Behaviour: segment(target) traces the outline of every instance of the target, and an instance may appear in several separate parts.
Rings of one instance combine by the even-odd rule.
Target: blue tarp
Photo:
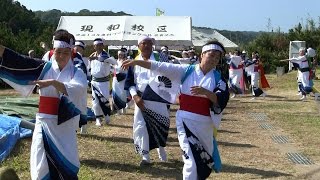
[[[6,115],[0,114],[0,162],[1,162],[8,156],[18,140],[21,138],[28,137],[32,136],[32,131],[24,128],[20,128],[19,125],[20,127],[21,118],[8,116]]]

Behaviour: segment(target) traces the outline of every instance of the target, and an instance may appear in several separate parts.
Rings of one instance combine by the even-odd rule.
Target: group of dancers
[[[232,93],[231,99],[237,96],[241,96],[245,93],[246,89],[250,90],[252,92],[253,100],[257,97],[261,96],[265,98],[266,94],[262,89],[265,88],[270,88],[270,86],[265,76],[264,77],[264,72],[258,51],[252,52],[251,60],[248,56],[244,50],[242,53],[238,50],[236,50],[232,53],[229,53],[226,58],[229,65],[229,83],[230,89]]]
[[[213,132],[214,127],[220,124],[223,109],[226,107],[229,97],[229,92],[226,82],[215,68],[225,53],[223,45],[216,41],[209,42],[203,46],[201,54],[201,63],[192,65],[184,64],[184,65],[169,63],[163,59],[163,55],[154,52],[155,39],[147,36],[141,36],[138,41],[139,55],[133,60],[120,60],[127,55],[124,49],[117,52],[120,59],[116,60],[103,50],[103,39],[95,39],[93,44],[96,52],[92,53],[87,60],[91,63],[89,69],[80,52],[73,51],[75,46],[79,49],[86,47],[83,42],[75,41],[74,36],[65,30],[57,30],[54,35],[53,42],[53,49],[44,55],[48,59],[43,60],[22,55],[0,44],[0,77],[8,84],[23,95],[29,96],[35,87],[39,87],[40,101],[31,146],[30,169],[32,179],[77,179],[80,165],[78,152],[76,130],[86,123],[86,116],[88,77],[92,77],[91,82],[93,102],[92,103],[97,125],[103,120],[109,124],[111,110],[109,101],[110,73],[111,65],[113,65],[113,84],[112,99],[112,106],[117,110],[123,109],[127,104],[127,95],[124,90],[129,93],[135,105],[133,129],[134,148],[141,156],[141,166],[151,165],[149,152],[153,149],[157,149],[160,161],[168,161],[165,148],[170,124],[168,108],[168,104],[175,103],[179,96],[180,108],[177,113],[177,127],[179,143],[183,153],[183,159],[185,163],[183,170],[183,179],[204,179],[208,177],[216,164],[213,157],[215,146]]]
[[[231,54],[227,63],[230,65],[229,76],[230,90],[228,83],[217,69],[217,64],[223,60],[226,52],[223,45],[217,41],[211,41],[205,44],[201,50],[200,58],[192,57],[191,63],[185,64],[170,63],[166,47],[159,53],[154,52],[155,39],[147,36],[141,36],[137,41],[139,53],[134,59],[127,59],[127,51],[124,47],[118,51],[118,59],[111,57],[104,49],[104,39],[96,38],[93,43],[95,51],[87,58],[83,57],[83,51],[86,45],[81,41],[76,41],[73,35],[65,30],[58,30],[54,33],[53,44],[53,49],[45,54],[42,60],[22,55],[0,45],[0,78],[22,94],[26,96],[30,94],[36,85],[39,86],[40,101],[31,146],[30,169],[32,179],[77,179],[80,165],[78,152],[76,130],[81,127],[81,132],[85,133],[86,126],[87,88],[90,83],[92,90],[92,107],[96,120],[96,126],[110,123],[111,109],[121,114],[125,113],[125,109],[130,99],[134,104],[133,141],[136,152],[141,156],[140,166],[147,166],[151,164],[150,151],[156,148],[160,161],[167,161],[166,146],[170,123],[168,105],[178,102],[180,107],[176,114],[176,124],[179,143],[183,153],[183,179],[205,179],[210,176],[212,169],[219,171],[220,160],[214,131],[219,128],[223,111],[229,101],[230,91],[234,94],[230,97],[243,93],[245,82],[241,85],[243,74],[249,79],[253,96],[256,97],[265,95],[258,82],[263,75],[258,52],[252,53],[252,59],[244,58],[238,50]],[[112,73],[112,85],[110,82]],[[110,94],[110,86],[112,90]]]

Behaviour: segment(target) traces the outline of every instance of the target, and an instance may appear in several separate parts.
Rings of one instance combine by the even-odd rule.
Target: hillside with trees
[[[120,12],[104,11],[91,11],[87,9],[83,9],[78,12],[63,12],[59,10],[55,9],[51,9],[53,10],[45,11],[36,11],[34,12],[37,18],[38,17],[42,22],[46,22],[55,27],[58,25],[60,17],[63,16],[131,16],[131,15],[121,11]]]

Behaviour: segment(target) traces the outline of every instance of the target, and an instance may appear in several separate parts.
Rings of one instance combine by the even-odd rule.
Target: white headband
[[[54,40],[53,43],[53,48],[73,48],[73,46],[66,42],[57,40]]]
[[[103,41],[101,40],[97,40],[93,42],[93,45],[102,44],[103,44]]]
[[[224,52],[222,48],[218,45],[214,44],[211,44],[203,46],[202,51],[202,53],[209,50],[217,50],[223,53]]]
[[[75,44],[75,46],[81,46],[81,47],[85,48],[85,44],[79,41],[76,41]]]
[[[168,51],[168,48],[163,46],[162,48],[161,46],[161,51],[165,51],[163,50]]]
[[[119,50],[118,52],[118,56],[120,54],[124,54],[125,55],[127,53]]]

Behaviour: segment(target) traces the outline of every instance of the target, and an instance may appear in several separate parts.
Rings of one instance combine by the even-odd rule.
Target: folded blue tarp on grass
[[[32,131],[28,129],[22,128],[20,127],[21,119],[22,118],[8,116],[6,115],[0,114],[0,162],[1,162],[9,155],[11,151],[14,147],[17,141],[21,138],[28,137],[32,136]]]

